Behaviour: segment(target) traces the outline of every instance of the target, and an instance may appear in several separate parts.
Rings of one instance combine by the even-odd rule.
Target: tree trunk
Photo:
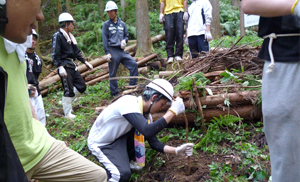
[[[211,4],[213,8],[212,12],[212,16],[213,18],[211,24],[211,32],[215,40],[216,39],[217,39],[221,37],[222,36],[220,22],[220,18],[219,13],[220,15],[219,4],[219,0],[210,0]]]
[[[121,0],[121,8],[122,12],[121,17],[123,21],[126,20],[127,16],[126,10],[125,10],[128,5],[129,4],[125,1],[127,0]]]
[[[71,8],[69,0],[65,0],[66,6],[66,11],[70,13],[71,13]]]
[[[240,3],[239,4],[240,0],[231,0],[231,5],[236,7],[237,8],[238,8]]]
[[[59,15],[60,15],[62,11],[62,7],[61,2],[60,0],[55,1],[57,2],[57,13],[56,11],[57,15],[55,16],[59,17]]]
[[[104,8],[105,4],[103,1],[104,0],[98,0],[99,8],[99,14],[100,18],[103,17],[104,12]]]
[[[149,18],[148,1],[146,0],[138,0],[135,5],[136,11],[136,20],[137,40],[137,46],[136,55],[137,57],[141,57],[154,51],[153,48],[152,41],[151,43],[150,29]]]

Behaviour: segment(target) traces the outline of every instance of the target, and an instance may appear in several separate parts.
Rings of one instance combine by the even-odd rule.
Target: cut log
[[[137,62],[138,64],[138,66],[140,66],[144,65],[151,60],[157,57],[157,54],[155,53],[153,54],[152,54]]]
[[[102,76],[94,79],[87,82],[85,83],[88,85],[94,85],[94,84],[103,80],[109,78],[109,74],[106,74]]]
[[[177,73],[177,71],[160,71],[159,74],[160,79],[161,78],[165,78],[173,74]]]
[[[85,79],[86,82],[94,79],[102,76],[109,73],[109,70],[106,69],[106,70],[100,72],[96,74],[86,76]]]
[[[255,104],[257,97],[260,93],[260,90],[254,90],[252,91],[248,91],[233,93],[223,94],[203,97],[200,97],[200,101],[202,105],[206,105],[208,107],[220,106],[224,106],[225,97],[232,105],[240,104],[238,105],[244,105]],[[189,99],[184,99],[184,103],[186,108],[190,108],[197,109],[197,105],[193,103],[194,102]],[[161,111],[166,111],[171,106],[167,105],[161,109]],[[185,95],[184,97],[181,95],[179,95],[179,97],[184,98],[190,98],[190,95],[188,96]],[[183,92],[187,92],[189,91],[185,91]],[[182,91],[179,92],[182,93]],[[194,95],[193,99],[195,97]]]
[[[59,88],[63,86],[61,84],[57,84],[59,85],[56,85],[53,87],[48,88],[43,90],[41,90],[41,95],[43,96],[50,92],[51,91]]]
[[[155,61],[153,62],[145,64],[149,67],[151,68],[149,69],[153,68],[157,70],[159,70],[162,66],[161,62],[159,61]]]
[[[230,115],[234,115],[245,119],[257,119],[261,118],[262,115],[260,109],[258,112],[256,107],[252,105],[245,105],[243,106],[242,106],[234,108],[230,108],[229,113]],[[225,116],[223,115],[228,115],[228,111],[227,109],[223,111],[224,110],[218,109],[203,109],[203,111],[205,118],[206,122],[210,121],[214,117],[220,118],[220,115]],[[173,124],[184,124],[185,122],[183,114],[179,114],[179,115],[173,118],[171,122]],[[185,114],[186,114],[188,121],[189,122],[195,122],[196,120],[196,118],[195,113],[186,112]],[[152,114],[153,121],[155,121],[160,118],[166,113],[164,112],[160,112],[158,113]]]

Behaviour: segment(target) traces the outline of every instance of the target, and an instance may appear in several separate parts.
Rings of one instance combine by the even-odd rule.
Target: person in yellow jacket
[[[166,36],[166,48],[168,59],[168,63],[172,63],[174,60],[178,61],[182,61],[183,52],[183,48],[184,38],[183,39],[184,31],[184,21],[187,21],[189,17],[188,13],[188,9],[187,0],[160,0],[160,9],[159,22],[164,24],[164,28]],[[176,41],[176,49],[174,54],[174,49],[175,43]]]
[[[0,120],[4,117],[4,121],[11,140],[14,146],[17,156],[22,164],[23,170],[9,171],[9,174],[3,174],[3,163],[9,167],[15,164],[13,159],[9,158],[11,154],[4,156],[2,152],[0,151],[0,181],[9,181],[18,182],[29,181],[33,178],[45,182],[82,181],[89,182],[103,182],[107,180],[107,175],[104,169],[67,147],[65,143],[50,136],[45,128],[38,119],[30,102],[27,86],[25,52],[27,47],[31,46],[32,36],[32,29],[37,28],[37,22],[43,20],[44,16],[42,12],[41,0],[0,0],[0,79],[0,108]],[[25,179],[3,179],[3,175],[11,175],[7,178],[12,178],[25,171],[26,174]],[[3,139],[1,136],[0,145],[1,150],[3,146]],[[22,45],[25,41],[27,45]],[[2,128],[4,123],[0,123]]]

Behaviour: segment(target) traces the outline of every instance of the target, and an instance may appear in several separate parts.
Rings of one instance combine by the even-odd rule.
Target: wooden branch
[[[207,130],[207,129],[205,125],[205,120],[202,108],[201,102],[199,98],[199,93],[197,88],[195,82],[194,78],[192,78],[193,82],[193,90],[195,93],[196,103],[198,107],[198,109],[201,119],[202,124],[201,126],[204,134],[206,134]]]

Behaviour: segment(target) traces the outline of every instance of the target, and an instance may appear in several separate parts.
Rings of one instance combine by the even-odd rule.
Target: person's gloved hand
[[[192,156],[193,152],[193,148],[194,144],[192,143],[187,143],[185,144],[184,144],[176,148],[175,151],[176,155],[185,156],[185,155],[188,156]]]
[[[293,7],[295,9],[292,9],[292,14],[296,16],[300,17],[300,5],[299,1],[296,1]]]
[[[205,38],[208,42],[212,40],[212,36],[210,31],[206,31],[205,34]]]
[[[126,41],[124,40],[122,40],[121,43],[121,48],[124,49],[125,49],[126,45]]]
[[[186,46],[189,46],[188,39],[188,37],[186,37],[184,41],[184,42]]]
[[[180,115],[179,114],[184,112],[185,111],[185,107],[183,101],[183,99],[179,97],[177,97],[174,102],[173,100],[171,106],[169,109],[171,111],[176,115]]]
[[[111,62],[111,54],[107,54],[105,57],[105,59],[109,62]]]
[[[58,69],[59,71],[58,72],[61,77],[67,77],[67,73],[63,66],[59,66]]]
[[[93,69],[93,67],[90,63],[86,61],[85,64],[89,69]]]
[[[184,12],[183,19],[183,21],[187,21],[189,17],[188,12]]]
[[[162,23],[165,21],[164,14],[160,13],[159,18],[159,22]]]

